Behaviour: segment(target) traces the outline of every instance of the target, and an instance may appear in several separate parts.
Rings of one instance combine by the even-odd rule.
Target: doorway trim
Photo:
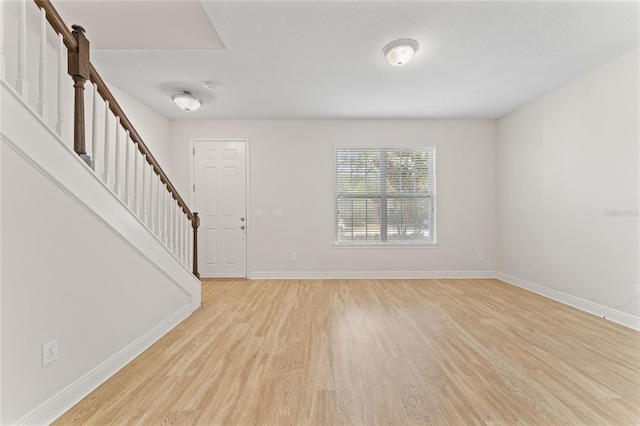
[[[190,205],[192,209],[195,204],[195,142],[217,142],[221,143],[226,142],[241,142],[245,143],[246,164],[245,171],[245,177],[246,181],[245,190],[245,203],[247,209],[246,214],[247,221],[246,258],[246,269],[245,273],[247,281],[251,279],[250,270],[251,272],[251,255],[253,219],[251,204],[251,171],[251,166],[250,142],[249,138],[191,138],[189,145],[190,168],[189,179],[189,193]]]

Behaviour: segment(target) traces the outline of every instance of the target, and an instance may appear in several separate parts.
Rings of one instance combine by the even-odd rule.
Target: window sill
[[[403,249],[437,249],[439,248],[438,244],[423,244],[417,243],[413,244],[407,243],[398,243],[374,244],[372,243],[368,244],[364,243],[350,244],[338,243],[334,243],[334,248],[339,249],[391,249],[389,248],[396,249],[394,248]]]

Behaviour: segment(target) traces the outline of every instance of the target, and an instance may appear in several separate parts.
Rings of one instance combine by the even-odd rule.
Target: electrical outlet
[[[297,253],[293,252],[291,254],[291,261],[297,261]]]
[[[477,255],[477,260],[479,261],[483,261],[484,259],[484,255],[483,251],[479,251]]]
[[[42,345],[42,367],[44,367],[58,359],[58,343],[57,338],[51,341]]]

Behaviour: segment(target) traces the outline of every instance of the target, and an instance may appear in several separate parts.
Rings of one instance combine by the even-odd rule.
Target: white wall
[[[250,210],[248,217],[251,277],[425,276],[492,276],[496,265],[495,183],[495,122],[488,120],[385,120],[321,120],[311,121],[172,121],[172,159],[176,175],[175,184],[184,194],[189,189],[192,156],[190,148],[192,139],[250,139]],[[334,145],[437,146],[437,224],[438,248],[335,248]],[[273,209],[284,210],[284,219],[272,219],[270,214]],[[265,218],[256,220],[251,212],[262,209]],[[484,261],[477,261],[477,251],[484,251]],[[290,261],[290,252],[297,252],[297,262]]]
[[[2,230],[2,396],[2,424],[11,424],[72,382],[100,364],[188,303],[188,297],[79,205],[15,153],[2,144]],[[59,339],[60,359],[46,368],[41,367],[40,345],[53,339]]]
[[[52,421],[188,315],[200,305],[200,283],[157,239],[102,182],[66,144],[52,133],[3,81],[0,99],[2,116],[1,141],[1,225],[1,300],[0,319],[2,343],[1,350],[1,424],[43,424]],[[41,367],[41,344],[58,338],[60,359],[47,367]]]
[[[601,315],[603,307],[623,304],[640,291],[639,258],[639,116],[639,55],[636,49],[600,67],[498,120],[498,268],[502,278]],[[638,318],[640,311],[637,300],[622,310]]]

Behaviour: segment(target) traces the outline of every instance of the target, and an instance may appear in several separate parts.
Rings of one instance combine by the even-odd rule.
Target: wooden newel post
[[[84,86],[86,81],[90,79],[90,71],[89,42],[85,36],[85,29],[78,25],[72,25],[72,34],[76,40],[78,45],[77,50],[69,50],[68,59],[68,72],[73,79],[75,96],[74,103],[74,150],[87,164],[91,165],[90,157],[86,154],[85,141],[84,95]]]
[[[193,215],[194,217],[192,222],[193,232],[193,274],[198,278],[200,278],[200,275],[198,271],[198,242],[197,238],[198,228],[200,224],[200,219],[197,212],[194,212]]]

